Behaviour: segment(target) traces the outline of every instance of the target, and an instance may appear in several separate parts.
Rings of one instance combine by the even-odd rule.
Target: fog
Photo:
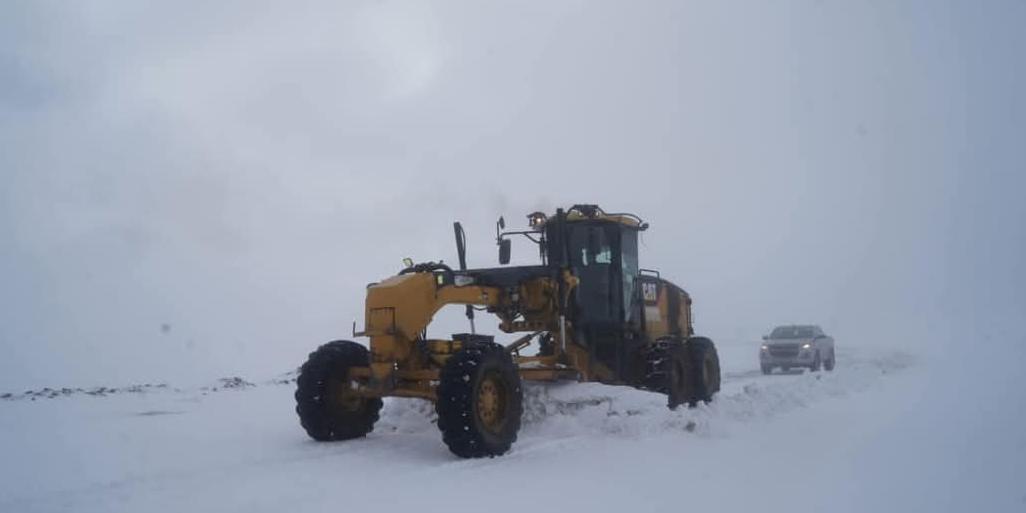
[[[152,381],[191,382],[235,374],[263,377],[293,369],[321,342],[350,336],[354,320],[362,327],[364,285],[398,272],[402,259],[456,261],[451,222],[465,223],[471,266],[495,266],[494,224],[499,215],[520,227],[529,212],[586,203],[639,214],[652,225],[642,238],[641,262],[692,293],[698,331],[724,343],[753,344],[776,323],[818,322],[842,344],[886,344],[918,354],[942,353],[982,341],[996,346],[1020,335],[1026,304],[1026,138],[1024,2],[839,2],[822,0],[783,2],[340,2],[307,3],[209,2],[8,2],[0,7],[0,390]],[[525,241],[514,241],[517,263],[534,263],[535,252]]]

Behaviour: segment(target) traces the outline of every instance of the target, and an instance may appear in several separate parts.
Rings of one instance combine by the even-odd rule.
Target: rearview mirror
[[[408,268],[413,267],[414,263],[412,259],[408,257],[404,258],[403,257],[402,263],[403,261],[404,268]]]
[[[507,239],[499,239],[499,263],[504,266],[510,262],[511,252],[511,240]]]

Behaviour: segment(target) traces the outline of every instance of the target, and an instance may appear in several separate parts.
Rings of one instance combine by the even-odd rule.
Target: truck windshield
[[[789,339],[810,338],[814,336],[814,331],[812,327],[804,326],[782,326],[775,328],[770,336],[773,339]]]

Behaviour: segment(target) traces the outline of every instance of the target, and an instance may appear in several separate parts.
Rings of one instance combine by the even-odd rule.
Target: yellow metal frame
[[[462,342],[455,340],[422,338],[435,313],[447,305],[470,305],[482,307],[499,317],[499,329],[507,333],[530,332],[507,347],[512,353],[522,378],[526,380],[595,379],[611,380],[614,376],[608,368],[590,362],[586,351],[573,343],[573,325],[566,325],[567,341],[560,340],[558,282],[548,277],[531,279],[516,288],[516,299],[520,315],[515,319],[504,317],[506,309],[513,299],[501,288],[474,285],[458,286],[447,282],[439,272],[417,272],[395,276],[368,287],[364,330],[357,335],[369,336],[372,359],[369,367],[351,369],[350,376],[361,384],[357,393],[366,396],[418,397],[433,400],[440,370],[449,356],[462,348]],[[532,338],[543,332],[552,333],[556,347],[555,354],[544,356],[521,356],[518,351],[529,344]],[[559,277],[565,280],[567,295],[578,282],[568,271]]]
[[[612,370],[591,358],[585,348],[575,343],[574,325],[561,317],[559,303],[565,303],[578,281],[569,270],[564,270],[556,277],[531,278],[511,289],[476,285],[455,286],[446,273],[426,271],[401,274],[371,285],[367,290],[364,332],[358,333],[369,337],[372,359],[369,367],[352,369],[351,374],[361,385],[356,393],[367,396],[419,397],[434,400],[439,374],[447,359],[461,348],[461,341],[442,339],[425,340],[426,328],[440,309],[448,305],[470,305],[483,308],[499,317],[498,329],[506,333],[525,332],[529,333],[508,346],[524,380],[547,380],[573,379],[588,381],[618,382],[618,378]],[[672,317],[664,285],[653,301],[646,297],[643,306],[646,310],[646,333],[654,339],[671,332],[667,319]],[[529,344],[531,339],[543,332],[551,334],[555,343],[554,354],[542,356],[520,356],[518,350]],[[640,227],[639,221],[631,216],[600,213],[597,217],[587,217],[575,211],[567,215],[566,221],[602,220]],[[685,296],[679,315],[672,315],[691,327],[690,299]]]

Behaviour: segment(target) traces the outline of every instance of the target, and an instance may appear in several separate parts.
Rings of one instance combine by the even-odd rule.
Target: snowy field
[[[81,512],[240,511],[252,512],[397,510],[404,507],[435,511],[853,511],[970,511],[1026,511],[1026,440],[1020,376],[1009,362],[976,367],[880,349],[839,352],[837,371],[762,376],[750,346],[722,348],[725,371],[723,389],[714,404],[669,412],[662,396],[625,388],[588,384],[531,385],[526,391],[524,426],[511,454],[495,459],[459,460],[442,443],[426,401],[390,399],[374,432],[364,440],[318,444],[305,437],[293,412],[293,385],[266,381],[220,383],[203,389],[144,386],[129,390],[58,393],[55,399],[17,394],[0,401],[0,512],[70,511]],[[967,381],[965,373],[977,371],[979,379]]]

